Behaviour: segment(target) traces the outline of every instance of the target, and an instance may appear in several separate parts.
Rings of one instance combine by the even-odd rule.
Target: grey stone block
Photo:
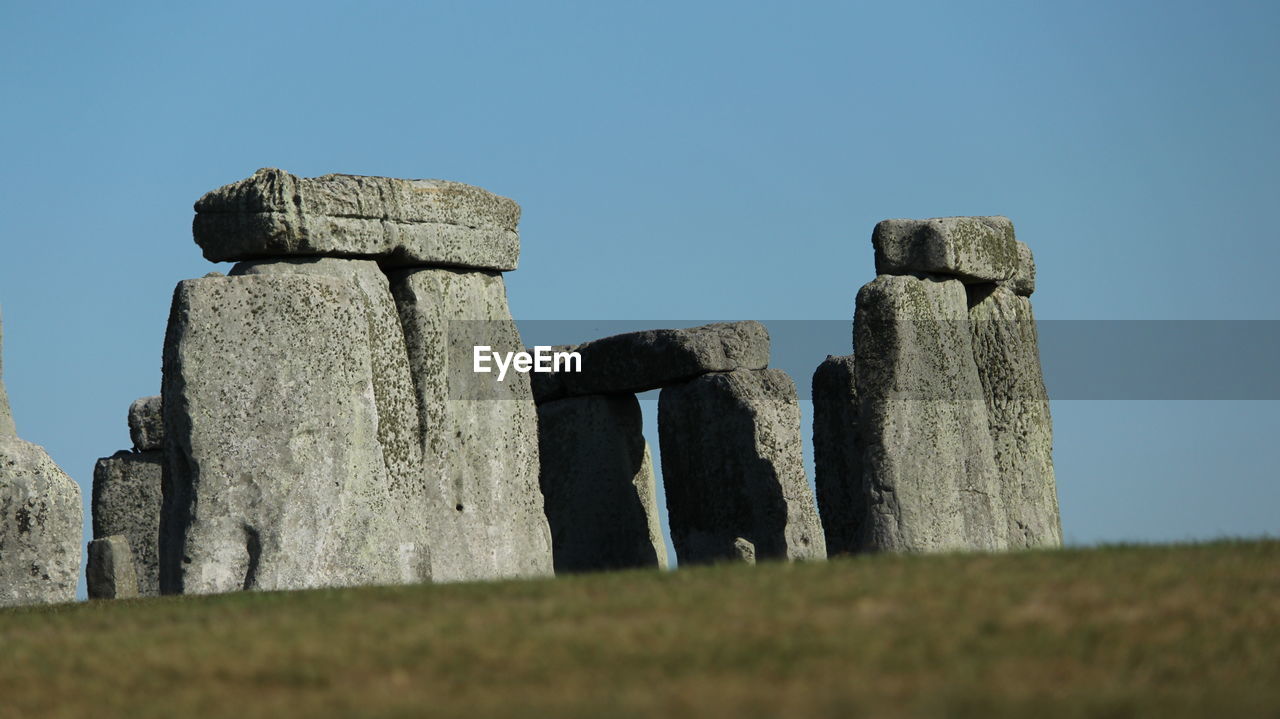
[[[988,427],[989,419],[973,351],[964,286],[960,281],[881,275],[858,292],[855,325],[855,363],[864,477],[869,507],[868,549],[899,551],[998,550],[1007,547],[1007,531],[1000,482]]]
[[[753,548],[751,555],[760,559],[806,560],[826,558],[825,542],[815,503],[803,470],[799,407],[794,383],[782,370],[738,370],[707,374],[685,383],[664,388],[659,398],[659,426],[663,474],[672,539],[681,565],[745,559],[744,540]]]
[[[414,180],[334,174],[304,179],[277,169],[263,168],[250,177],[209,192],[195,204],[194,237],[207,259],[217,262],[306,255],[334,255],[371,258],[390,265],[442,265],[503,270],[516,269],[519,252],[518,223],[521,209],[515,202],[474,186],[440,180]]]
[[[86,569],[87,591],[90,599],[114,599],[138,597],[139,591],[133,558],[128,539],[121,535],[114,535],[93,540],[89,543]]]
[[[583,343],[572,348],[581,355],[581,372],[561,372],[552,377],[540,375],[535,386],[539,403],[566,396],[636,393],[683,382],[710,372],[725,372],[737,369],[763,369],[768,366],[770,345],[767,328],[758,321],[717,323],[686,329],[659,329],[620,334]]]
[[[286,589],[418,581],[419,549],[399,526],[378,432],[367,304],[352,282],[327,276],[266,275],[186,280],[176,289],[165,342],[163,390],[168,477],[161,523],[161,585],[165,593],[208,593],[247,589]]]
[[[16,430],[3,378],[3,324],[2,317],[0,317],[0,437],[16,437]]]
[[[421,472],[421,439],[417,400],[402,327],[387,277],[375,261],[335,258],[302,258],[289,260],[242,262],[233,267],[230,276],[285,275],[303,275],[337,277],[353,284],[367,320],[374,395],[377,411],[377,435],[388,474],[398,524],[416,546],[420,565],[415,570],[419,579],[425,580],[430,577],[428,510],[430,503],[428,489]]]
[[[993,282],[1013,279],[1019,270],[1019,254],[1012,223],[1007,217],[951,217],[920,220],[900,219],[885,220],[877,224],[873,233],[877,274],[900,274],[929,273],[953,276],[968,282]]]
[[[1017,271],[1012,279],[999,283],[1007,287],[1019,296],[1029,297],[1034,293],[1036,285],[1036,269],[1033,254],[1029,246],[1021,241],[1017,241],[1018,263]]]
[[[74,600],[80,565],[83,538],[81,494],[78,485],[59,468],[42,448],[12,436],[0,436],[0,607],[32,604],[66,602]]]
[[[855,360],[853,355],[829,357],[816,369],[812,380],[814,457],[816,498],[824,530],[828,555],[856,553],[865,550],[868,507],[862,473],[862,445],[855,372]]]
[[[163,418],[161,403],[161,397],[157,395],[136,400],[129,406],[128,421],[131,437],[135,450],[141,452],[157,450],[162,450],[164,445]]]
[[[436,582],[553,575],[552,545],[539,484],[537,417],[527,374],[511,372],[499,383],[496,374],[475,374],[472,365],[473,346],[486,345],[500,352],[520,352],[524,347],[509,310],[504,282],[500,273],[437,268],[400,271],[391,275],[392,288],[405,333],[421,423],[423,471],[432,503],[429,520],[432,530],[432,578]]]
[[[99,459],[94,468],[91,510],[93,536],[96,540],[116,535],[126,537],[131,550],[138,592],[142,596],[159,596],[159,535],[164,467],[164,452],[158,451],[137,453],[122,451],[110,457]]]
[[[1057,547],[1063,543],[1052,456],[1053,440],[1049,401],[1042,375],[1038,346],[1038,335],[1030,300],[1015,294],[1010,288],[987,285],[968,287],[974,354],[985,397],[996,463],[1002,482],[1004,504],[1008,522],[1008,540],[1011,547]]]
[[[653,465],[643,434],[641,410],[635,395],[594,395],[564,399],[538,405],[539,450],[541,461],[541,485],[553,544],[556,573],[667,566],[667,554],[660,530]]]

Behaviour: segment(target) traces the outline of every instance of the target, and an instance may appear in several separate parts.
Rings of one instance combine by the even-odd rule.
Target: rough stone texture
[[[91,510],[93,538],[101,539],[118,535],[127,538],[132,555],[138,594],[145,596],[159,596],[159,533],[162,502],[162,489],[165,459],[163,451],[133,452],[121,451],[110,457],[99,459],[94,469]]]
[[[387,277],[374,261],[334,258],[304,258],[295,260],[243,262],[233,268],[230,276],[242,276],[294,274],[337,277],[352,282],[361,298],[368,325],[374,392],[378,415],[378,436],[391,485],[398,523],[419,549],[420,565],[417,570],[419,578],[425,580],[430,576],[428,511],[429,495],[421,473],[421,440],[417,401],[403,331]]]
[[[539,379],[535,387],[538,402],[574,395],[635,393],[683,382],[709,372],[725,372],[737,369],[763,369],[768,366],[770,345],[767,328],[758,321],[718,323],[685,329],[660,329],[620,334],[587,342],[571,348],[582,356],[581,372],[557,373],[554,379]]]
[[[135,566],[128,539],[120,534],[93,540],[88,546],[86,575],[88,595],[90,599],[107,599],[139,597],[138,581],[135,571]]]
[[[825,541],[816,507],[803,469],[799,410],[795,386],[784,371],[773,369],[711,373],[662,390],[659,401],[659,425],[663,474],[673,543],[681,565],[746,558],[743,540],[753,548],[751,554],[760,559],[821,559],[826,557]]]
[[[504,382],[497,382],[497,374],[473,373],[472,352],[475,345],[487,345],[500,352],[519,352],[524,348],[508,307],[504,282],[500,273],[433,268],[401,271],[392,275],[392,288],[404,329],[416,391],[422,430],[423,473],[432,503],[429,520],[432,530],[432,580],[453,581],[553,574],[552,545],[539,484],[537,417],[528,375],[509,371]]]
[[[414,180],[334,174],[304,179],[278,169],[263,168],[250,177],[209,192],[195,204],[194,235],[206,258],[214,262],[307,255],[336,255],[374,258],[392,265],[442,265],[502,270],[516,269],[519,252],[518,223],[521,209],[515,202],[474,186],[440,180]]]
[[[1034,293],[1036,285],[1036,271],[1033,254],[1029,246],[1021,241],[1017,241],[1018,263],[1018,268],[1013,278],[1000,284],[1005,285],[1016,294],[1025,297],[1029,297]]]
[[[1012,279],[1019,271],[1019,254],[1012,223],[1007,217],[952,217],[921,220],[899,219],[885,220],[877,224],[873,233],[877,274],[898,274],[929,273],[955,276],[967,282],[992,282]]]
[[[1003,499],[1008,521],[1008,540],[1011,547],[1057,547],[1063,542],[1052,457],[1053,440],[1049,401],[1041,371],[1037,331],[1030,300],[1015,294],[1010,288],[987,285],[968,287],[974,354],[985,397],[997,468],[1002,479]]]
[[[2,317],[0,317],[0,437],[16,437],[16,430],[3,379],[3,324]]]
[[[169,483],[165,492],[161,532],[161,584],[166,593],[206,593],[248,589],[282,589],[417,581],[420,558],[412,537],[401,537],[378,433],[366,302],[352,282],[325,276],[271,275],[186,280],[176,288],[165,344],[163,394]]]
[[[971,343],[965,289],[960,281],[882,275],[858,292],[855,325],[855,358],[860,430],[868,505],[867,548],[894,551],[998,550],[1007,547],[1007,531],[1001,490],[988,423],[988,415]]]
[[[634,394],[620,395],[594,395],[564,399],[538,405],[539,449],[541,461],[541,485],[553,544],[556,573],[644,567],[667,568],[667,555],[660,528],[653,466],[643,434],[641,408]]]
[[[867,507],[862,468],[862,444],[859,424],[854,355],[828,357],[815,371],[812,382],[813,416],[813,432],[816,498],[823,525],[828,555],[855,553],[863,550],[866,541]]]
[[[80,569],[83,513],[79,486],[59,468],[41,447],[12,436],[0,436],[0,607],[45,603],[68,602],[74,599]]]
[[[131,437],[135,450],[141,452],[157,450],[162,450],[164,445],[163,415],[161,404],[161,397],[157,395],[138,399],[131,404],[128,414],[128,421]]]

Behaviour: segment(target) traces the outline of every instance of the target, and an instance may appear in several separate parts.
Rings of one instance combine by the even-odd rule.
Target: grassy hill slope
[[[627,572],[536,581],[151,599],[0,611],[0,717],[558,716],[569,717],[685,716],[690,717],[825,716],[1280,716],[1280,541],[1157,547],[1127,547],[989,556],[865,557],[805,565],[718,566],[670,572]]]

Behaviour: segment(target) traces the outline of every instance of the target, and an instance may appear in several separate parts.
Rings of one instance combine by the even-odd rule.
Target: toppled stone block
[[[42,448],[12,436],[0,436],[0,607],[32,604],[66,602],[74,600],[81,559],[83,513],[79,486],[59,468]]]
[[[972,346],[965,289],[961,281],[881,275],[858,292],[855,325],[855,366],[859,432],[863,446],[863,470],[868,504],[867,549],[893,551],[999,550],[1007,547],[1007,530],[1000,480],[988,427],[989,419]]]
[[[87,592],[90,599],[109,599],[130,598],[140,596],[133,558],[128,539],[120,534],[93,540],[89,543],[86,570]]]
[[[162,450],[164,445],[163,414],[161,404],[161,397],[157,395],[138,399],[131,404],[128,414],[128,421],[132,442],[136,451],[141,452]]]
[[[515,202],[474,186],[440,180],[414,180],[334,174],[304,179],[278,169],[263,168],[250,177],[209,192],[197,202],[193,229],[196,242],[210,261],[218,262],[306,255],[333,255],[376,259],[387,265],[441,265],[500,270],[516,270],[519,252],[518,223],[521,209]]]
[[[181,282],[175,292],[165,343],[163,391],[168,477],[161,522],[161,582],[164,593],[209,593],[248,589],[288,589],[417,581],[417,547],[399,528],[379,435],[366,301],[352,282],[333,277],[289,274],[200,279]]]
[[[433,268],[399,271],[390,278],[405,335],[421,421],[423,475],[433,505],[430,511],[432,579],[437,582],[552,575],[553,571],[552,545],[539,484],[537,417],[527,373],[509,372],[500,383],[494,375],[473,372],[473,348],[481,344],[501,353],[522,351],[523,344],[509,310],[501,273]]]
[[[351,282],[355,288],[367,320],[375,403],[377,408],[377,436],[388,475],[398,523],[414,543],[419,565],[414,571],[421,581],[430,578],[428,510],[430,502],[426,483],[421,475],[421,437],[416,394],[410,369],[404,334],[387,277],[374,261],[337,258],[302,258],[289,260],[241,262],[232,269],[230,276],[299,275],[335,277]]]
[[[967,282],[992,282],[1009,280],[1019,273],[1020,259],[1012,222],[1006,217],[951,217],[920,220],[902,219],[885,220],[877,224],[873,233],[876,269],[878,275],[925,273],[953,276]]]
[[[1003,500],[1008,523],[1008,540],[1011,547],[1058,547],[1063,543],[1052,456],[1053,437],[1049,401],[1042,374],[1038,346],[1038,335],[1030,301],[1007,287],[986,285],[968,287],[974,355],[985,398],[997,469],[1002,480]]]
[[[620,334],[591,341],[572,347],[581,357],[581,371],[542,375],[535,386],[538,401],[542,402],[566,396],[636,393],[683,382],[710,372],[726,372],[738,369],[758,370],[768,367],[770,344],[767,328],[758,321],[717,323],[686,329],[659,329]]]
[[[862,447],[854,355],[830,356],[816,369],[812,380],[814,457],[816,499],[824,531],[828,555],[847,554],[863,551],[866,541],[867,505],[862,473]]]
[[[752,555],[760,559],[819,560],[827,556],[823,531],[803,467],[799,409],[795,386],[784,371],[773,369],[711,373],[662,390],[659,401],[659,427],[663,474],[672,539],[681,565],[744,559],[743,540],[753,547]]]
[[[642,418],[639,403],[634,395],[588,395],[538,405],[539,450],[541,461],[541,486],[553,544],[556,573],[667,566],[667,554],[660,530],[654,473],[648,447],[642,433]]]
[[[159,596],[159,538],[163,479],[165,460],[163,451],[135,452],[121,451],[110,457],[99,459],[94,468],[91,510],[93,536],[98,539],[121,535],[127,540],[130,547],[138,594],[142,596]]]
[[[16,430],[8,398],[3,379],[3,359],[2,352],[0,352],[0,437],[12,437],[16,436]],[[0,348],[3,348],[3,326],[2,317],[0,317]]]

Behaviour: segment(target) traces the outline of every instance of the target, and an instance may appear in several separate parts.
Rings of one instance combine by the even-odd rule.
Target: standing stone
[[[439,265],[514,271],[519,257],[519,238],[516,230],[520,215],[519,204],[477,187],[441,180],[415,180],[335,174],[303,179],[278,169],[264,167],[250,177],[209,192],[195,204],[194,237],[207,259],[215,262],[277,257],[330,255],[376,259],[387,265]]]
[[[128,414],[128,421],[131,437],[135,450],[141,452],[162,450],[164,445],[164,438],[163,415],[160,396],[151,396],[138,399],[131,404]]]
[[[815,371],[812,382],[813,416],[813,432],[816,496],[824,530],[828,556],[864,551],[868,509],[863,478],[861,429],[859,423],[854,356],[829,356]]]
[[[89,543],[86,573],[88,595],[90,599],[106,599],[129,598],[140,596],[133,558],[127,538],[118,534],[107,537],[96,539]]]
[[[986,403],[997,468],[1002,479],[1003,499],[1007,515],[1009,544],[1013,547],[1056,547],[1062,544],[1062,536],[1052,457],[1052,424],[1048,397],[1042,376],[1036,327],[1030,300],[1014,293],[1012,288],[989,285],[968,287],[974,353]]]
[[[881,275],[858,292],[855,325],[856,392],[860,403],[858,419],[869,512],[867,548],[891,551],[997,550],[1007,547],[1007,530],[984,393],[974,359],[964,285],[959,281]]]
[[[392,275],[392,288],[405,334],[421,420],[423,472],[433,506],[428,516],[433,538],[431,556],[433,581],[456,581],[553,574],[552,544],[539,485],[537,415],[527,374],[510,371],[500,383],[496,375],[473,372],[473,347],[483,345],[501,353],[523,351],[523,344],[510,313],[503,279],[499,272],[430,268],[400,271]]]
[[[16,430],[3,379],[3,359],[2,352],[0,352],[0,437],[12,437],[16,436]],[[0,317],[0,350],[3,346],[3,324],[2,317]]]
[[[795,386],[784,371],[772,369],[712,373],[662,390],[659,402],[659,426],[663,473],[672,538],[679,562],[691,564],[744,559],[748,554],[759,559],[825,559],[826,549],[821,523],[803,468],[799,410]]]
[[[659,524],[654,473],[643,431],[640,404],[633,394],[574,397],[538,405],[539,450],[541,461],[541,485],[553,544],[556,573],[667,566],[667,555]]]
[[[94,469],[91,511],[93,535],[97,540],[119,535],[126,539],[130,547],[138,593],[142,596],[156,596],[160,594],[159,575],[159,538],[163,479],[165,460],[163,451],[133,452],[121,451],[110,457],[99,459]]]
[[[41,447],[12,436],[0,436],[0,607],[45,603],[68,602],[74,600],[80,565],[83,532],[81,496],[79,486],[59,468]]]
[[[284,589],[416,581],[418,561],[413,538],[401,536],[380,442],[366,302],[352,282],[325,276],[267,275],[186,280],[176,289],[165,343],[163,397],[168,475],[161,526],[161,584],[165,593],[209,593],[248,589]]]
[[[758,321],[718,323],[683,329],[660,329],[626,333],[594,340],[570,348],[582,357],[580,371],[540,375],[534,386],[538,401],[542,402],[566,396],[636,393],[687,381],[708,372],[726,372],[738,369],[763,369],[769,365],[770,343],[767,328]]]
[[[417,400],[410,369],[404,334],[386,276],[374,261],[336,258],[302,258],[292,260],[241,262],[232,269],[231,276],[283,275],[304,275],[336,277],[353,283],[367,318],[374,392],[378,418],[378,441],[381,446],[399,524],[416,545],[419,566],[414,569],[419,580],[430,578],[429,541],[429,494],[421,473],[421,442]]]
[[[898,274],[929,273],[953,276],[968,282],[982,283],[1009,280],[1019,273],[1020,259],[1012,222],[1007,217],[951,217],[920,220],[901,219],[885,220],[877,224],[873,232],[873,242],[877,274]]]

